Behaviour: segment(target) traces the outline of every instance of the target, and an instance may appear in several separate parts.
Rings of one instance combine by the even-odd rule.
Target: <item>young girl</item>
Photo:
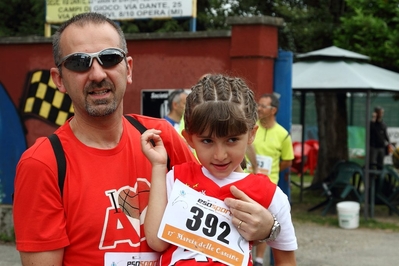
[[[142,150],[152,164],[152,181],[150,193],[150,199],[144,225],[147,242],[151,248],[162,253],[160,260],[160,265],[191,265],[196,262],[206,265],[224,265],[218,260],[202,256],[197,253],[171,244],[161,239],[157,235],[168,200],[174,184],[177,180],[206,195],[221,200],[233,196],[230,191],[230,187],[234,186],[242,190],[251,198],[266,208],[274,215],[276,228],[279,223],[281,227],[280,235],[273,231],[267,240],[273,251],[275,265],[296,265],[294,250],[298,247],[291,218],[289,201],[286,195],[264,175],[260,174],[245,173],[240,165],[244,158],[247,147],[253,142],[257,128],[257,106],[253,93],[242,79],[219,75],[206,75],[200,79],[196,85],[191,88],[192,92],[188,95],[184,116],[185,127],[182,133],[187,142],[196,152],[200,165],[195,163],[186,163],[176,166],[166,174],[167,170],[167,154],[162,142],[161,131],[154,129],[147,130],[142,136]],[[235,223],[231,230],[238,231],[237,235],[245,237],[246,232],[249,228],[244,219]],[[253,244],[258,244],[250,242],[249,248],[245,252],[249,253],[248,258]],[[248,259],[247,264],[252,266],[252,260]],[[150,141],[156,142],[154,147]]]

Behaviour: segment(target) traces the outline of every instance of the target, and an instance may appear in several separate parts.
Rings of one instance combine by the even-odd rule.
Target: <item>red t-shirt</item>
[[[76,138],[67,122],[55,132],[60,138],[65,154],[67,166],[63,198],[61,199],[58,183],[57,165],[53,150],[48,138],[40,138],[23,154],[17,167],[15,182],[14,215],[14,223],[16,235],[16,246],[19,251],[36,252],[65,248],[64,255],[64,265],[104,265],[105,252],[152,252],[145,241],[143,225],[144,215],[143,211],[147,208],[151,177],[151,164],[141,152],[140,132],[123,117],[123,133],[119,144],[114,149],[104,150],[87,147]],[[172,165],[195,160],[186,143],[166,120],[136,115],[132,115],[146,127],[160,129],[162,138]]]

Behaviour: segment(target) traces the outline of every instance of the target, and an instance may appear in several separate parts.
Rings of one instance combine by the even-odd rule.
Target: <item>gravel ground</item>
[[[302,266],[373,266],[377,265],[392,266],[399,265],[399,233],[386,231],[365,229],[360,228],[354,229],[345,229],[334,227],[329,227],[312,224],[298,222],[294,224],[298,240],[299,248],[296,252],[297,265]],[[15,246],[10,244],[0,244],[0,266],[17,266],[21,265],[18,252],[15,250]],[[268,265],[268,256],[266,256],[266,260],[264,265]],[[399,217],[395,217],[398,221]]]
[[[311,224],[296,223],[295,225],[299,248],[296,253],[297,264],[307,266],[343,266],[347,265],[354,266],[373,266],[377,265],[392,266],[399,265],[399,233],[379,230],[375,229],[372,230],[359,228],[355,229],[345,229],[334,227],[327,227]]]

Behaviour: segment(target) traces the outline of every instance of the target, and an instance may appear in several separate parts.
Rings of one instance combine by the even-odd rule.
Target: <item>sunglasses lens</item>
[[[65,68],[77,72],[84,72],[90,69],[93,58],[97,58],[99,63],[105,68],[113,67],[118,64],[124,59],[125,55],[123,51],[113,48],[109,48],[97,53],[88,54],[84,53],[77,53],[66,57],[66,59],[59,65],[63,64]]]
[[[90,62],[91,58],[88,54],[78,53],[67,58],[64,63],[64,67],[70,70],[78,72],[82,72],[87,71],[90,67]]]
[[[114,49],[109,49],[102,51],[99,55],[100,61],[101,59],[102,66],[106,68],[108,67],[112,67],[118,64],[123,60],[124,56],[124,55],[121,51]]]

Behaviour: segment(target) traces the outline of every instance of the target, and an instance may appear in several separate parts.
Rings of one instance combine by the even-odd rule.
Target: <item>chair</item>
[[[291,172],[295,173],[299,176],[301,171],[302,155],[302,143],[300,142],[293,142],[294,159],[293,159],[291,167]],[[308,143],[304,143],[304,147],[303,158],[304,161],[303,166],[303,173],[305,173],[308,169],[307,161],[308,161],[309,152],[311,151],[311,147]]]
[[[323,193],[326,197],[324,201],[313,207],[307,211],[312,211],[325,205],[326,205],[322,212],[322,215],[325,216],[329,210],[332,205],[336,203],[344,200],[354,196],[359,202],[362,202],[362,196],[359,190],[361,182],[363,182],[364,176],[362,167],[358,164],[354,162],[348,161],[338,161],[333,168],[328,178],[330,183],[324,182],[322,183]]]
[[[294,159],[292,160],[292,164],[290,170],[290,171],[293,175],[294,173],[299,177],[299,181],[295,181],[291,179],[290,180],[291,183],[300,189],[300,193],[299,197],[301,202],[302,202],[302,196],[303,192],[306,188],[303,187],[303,176],[305,173],[309,168],[308,163],[309,153],[312,147],[308,144],[305,142],[303,147],[303,164],[302,173],[301,175],[302,159],[302,142],[293,142],[292,145],[294,152]]]
[[[314,172],[317,166],[318,154],[319,148],[319,144],[318,140],[309,139],[304,143],[308,145],[311,147],[308,155],[308,159],[306,164],[309,171],[310,175],[314,175]]]
[[[377,204],[381,203],[386,205],[388,207],[390,216],[393,212],[399,215],[399,175],[397,171],[394,167],[389,165],[385,165],[380,176],[379,176],[378,180],[376,184],[375,196]]]

